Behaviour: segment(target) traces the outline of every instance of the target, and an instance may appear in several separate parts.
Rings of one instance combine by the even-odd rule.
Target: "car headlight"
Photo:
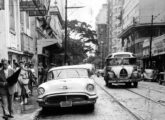
[[[38,95],[40,95],[44,94],[45,90],[45,89],[41,87],[39,88],[38,89]]]
[[[111,78],[115,78],[115,76],[114,72],[108,72],[108,77]]]
[[[95,87],[93,84],[88,84],[86,88],[87,90],[87,91],[91,92],[94,91]]]

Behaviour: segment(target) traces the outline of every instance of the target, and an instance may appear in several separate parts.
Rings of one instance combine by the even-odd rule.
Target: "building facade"
[[[28,12],[24,11],[25,12],[21,11],[20,15],[21,33],[21,50],[23,53],[22,58],[21,56],[21,60],[26,62],[30,62],[32,58],[35,53],[35,38],[34,40],[32,33],[33,35],[32,31],[33,31],[36,29],[32,27],[35,26],[33,22],[34,18],[29,16]]]
[[[165,19],[165,14],[163,11],[165,10],[164,5],[165,5],[165,1],[163,0],[155,1],[157,0],[125,0],[124,2],[122,20],[123,20],[122,27],[123,25],[123,30],[119,37],[122,38],[122,45],[124,46],[125,50],[125,51],[129,51],[135,53],[135,54],[139,59],[143,61],[143,62],[142,66],[145,68],[150,67],[161,66],[157,63],[160,63],[161,59],[165,59],[164,58],[163,56],[158,54],[156,56],[155,52],[160,50],[154,50],[158,47],[155,47],[156,42],[159,38],[160,43],[164,42],[163,41],[163,34],[165,34],[165,23],[164,25]],[[155,59],[158,58],[160,59]],[[161,67],[159,68],[162,69]]]
[[[112,19],[111,28],[112,26],[111,30],[112,34],[112,40],[111,38],[112,42],[112,47],[111,45],[112,49],[111,48],[113,54],[113,52],[117,52],[122,51],[122,46],[120,37],[119,39],[118,36],[121,32],[122,30],[122,26],[121,21],[122,23],[121,19],[122,13],[123,0],[112,0],[112,4],[113,6],[111,10],[112,14],[111,21]]]
[[[21,52],[21,47],[20,30],[20,13],[19,4],[19,0],[4,0],[1,3],[3,7],[4,8],[0,10],[1,23],[0,26],[0,39],[1,37],[0,43],[1,41],[0,48],[0,59],[4,58],[9,59],[12,63],[19,60],[19,56],[23,54],[22,50]]]
[[[62,42],[64,37],[63,22],[63,18],[61,14],[60,9],[61,8],[64,8],[64,6],[62,6],[58,5],[57,7],[57,2],[54,6],[50,6],[50,8],[47,16],[45,17],[38,17],[37,22],[38,40],[37,39],[38,57],[38,61],[41,62],[46,65],[51,64],[49,63],[61,65],[63,64],[63,61],[58,62],[57,58],[62,51],[61,49],[62,47]]]
[[[108,36],[107,25],[107,14],[108,6],[107,4],[103,4],[103,5],[98,14],[96,18],[96,30],[98,42],[99,43],[98,50],[100,54],[100,56],[102,59],[102,67],[104,62],[104,61],[107,55],[108,55],[109,45],[108,37],[107,34]]]
[[[13,66],[13,63],[16,62],[22,61],[26,62],[30,62],[32,59],[32,58],[36,52],[36,43],[35,45],[36,40],[37,39],[35,39],[37,35],[35,34],[36,32],[36,20],[35,18],[39,12],[37,8],[36,10],[37,7],[32,0],[31,1],[29,0],[28,1],[24,0],[1,0],[0,5],[0,15],[1,19],[0,30],[0,39],[1,37],[0,43],[1,41],[0,48],[0,59],[5,58],[11,61],[11,65]],[[49,0],[44,0],[46,1],[36,1],[38,2],[44,6],[45,6],[44,9],[47,8],[48,4],[50,3]],[[29,8],[28,4],[32,5],[31,6],[31,8]]]
[[[107,1],[108,5],[108,19],[106,20],[110,21],[108,23],[108,34],[109,32],[108,36],[110,49],[109,47],[109,53],[117,52],[122,51],[123,51],[122,44],[121,45],[121,40],[122,39],[118,38],[119,33],[120,34],[122,30],[122,18],[121,20],[122,16],[123,4],[123,0],[109,0]]]

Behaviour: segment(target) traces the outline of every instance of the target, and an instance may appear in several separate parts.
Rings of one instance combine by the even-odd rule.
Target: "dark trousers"
[[[9,115],[13,114],[13,97],[15,96],[11,95],[1,95],[2,102],[1,106],[2,104],[3,114],[5,115]]]

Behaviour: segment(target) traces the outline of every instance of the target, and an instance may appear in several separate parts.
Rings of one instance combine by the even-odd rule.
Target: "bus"
[[[130,52],[116,52],[118,53],[113,53],[107,56],[106,58],[104,70],[104,79],[107,87],[108,85],[108,87],[112,86],[113,83],[125,83],[126,86],[130,86],[130,88],[133,84],[133,87],[137,88],[138,87],[138,83],[141,79],[141,73],[138,69],[137,62],[137,60],[134,54]]]

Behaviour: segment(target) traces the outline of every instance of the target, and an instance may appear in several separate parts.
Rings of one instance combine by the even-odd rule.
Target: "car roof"
[[[60,69],[77,69],[75,68],[84,69],[90,69],[90,65],[84,64],[80,64],[82,65],[72,65],[66,66],[54,67],[49,70],[50,71],[52,71]]]
[[[133,53],[129,52],[115,52],[117,53],[112,53],[108,55],[106,59],[114,58],[114,56],[121,54],[127,54],[131,56],[128,58],[134,58],[135,56]]]

